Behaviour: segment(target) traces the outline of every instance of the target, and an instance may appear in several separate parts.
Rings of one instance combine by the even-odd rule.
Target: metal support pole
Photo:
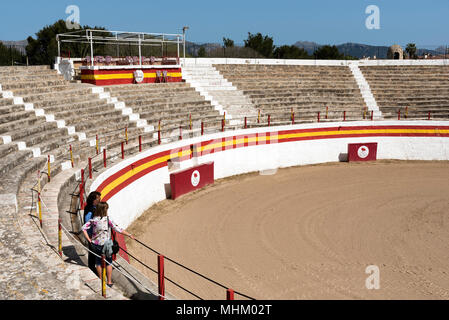
[[[73,156],[72,145],[70,145],[70,155],[71,165],[73,169],[74,167],[74,161]]]
[[[48,175],[48,181],[50,184],[51,178],[51,168],[50,159],[50,155],[48,155],[48,165],[47,163],[48,167],[48,171],[47,173]]]
[[[125,140],[127,146],[128,144],[128,127],[126,127],[125,130]]]
[[[97,134],[96,137],[96,154],[99,155],[99,139]]]
[[[89,179],[92,179],[93,178],[92,169],[92,158],[88,158],[89,174]]]
[[[93,34],[91,30],[90,32],[90,41],[91,57],[91,65],[93,68],[94,64],[94,56],[93,41]]]
[[[42,218],[42,213],[41,196],[41,183],[40,178],[41,180],[41,174],[39,170],[38,171],[38,184],[37,188],[38,194],[38,213],[41,229],[43,225]]]
[[[142,67],[142,57],[141,42],[141,34],[138,35],[139,39],[138,41],[139,45],[139,63],[141,69]]]
[[[59,35],[57,35],[56,38],[58,45],[58,63],[60,62],[61,54],[61,49],[60,44]]]
[[[180,54],[180,40],[178,35],[177,38],[177,56],[179,62]]]
[[[105,299],[106,297],[106,265],[105,256],[103,253],[102,258],[102,265],[101,263],[102,271],[102,275],[101,279],[102,285],[102,295]]]
[[[164,256],[162,255],[158,255],[158,282],[159,296],[160,294],[159,300],[164,300],[165,292],[165,285],[164,266]]]
[[[62,220],[60,219],[58,219],[58,252],[61,258],[62,258]]]

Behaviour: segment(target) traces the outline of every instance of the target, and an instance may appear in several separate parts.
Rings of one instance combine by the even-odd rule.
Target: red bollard
[[[398,113],[398,120],[402,119],[401,118],[401,111],[399,108]]]
[[[81,169],[81,182],[79,188],[80,207],[81,210],[84,210],[85,205],[84,200],[84,169]]]
[[[160,146],[161,142],[161,132],[162,131],[158,130],[158,143]]]
[[[318,112],[317,119],[319,123],[320,121],[320,112]]]
[[[373,111],[371,111],[371,121],[373,121],[374,120]]]
[[[234,300],[234,291],[231,289],[227,289],[227,299],[225,300]]]
[[[88,158],[89,175],[89,179],[92,179],[93,178],[92,171],[92,158]]]
[[[139,139],[139,152],[142,152],[142,137],[140,134]]]
[[[428,120],[431,120],[431,113],[429,110],[428,115]]]
[[[158,278],[159,296],[160,294],[159,300],[164,300],[165,292],[165,285],[164,266],[164,256],[162,255],[158,255]]]
[[[204,133],[204,123],[202,120],[201,125],[201,134],[203,137]]]
[[[244,120],[244,129],[247,129],[247,117],[245,117]]]
[[[179,136],[179,140],[182,140],[182,127],[180,126],[179,128],[180,132]]]
[[[270,128],[271,120],[271,115],[268,115],[268,125]]]
[[[80,210],[84,210],[84,187],[83,183],[80,183],[79,188],[79,192],[80,206]]]
[[[292,125],[296,124],[295,123],[295,114],[293,111],[292,116]]]
[[[225,121],[226,120],[222,119],[222,130],[220,131],[224,132],[225,125]]]
[[[121,145],[121,151],[122,161],[125,157],[125,153],[124,155],[125,152],[124,149],[124,143],[122,140]]]
[[[343,121],[346,121],[346,111],[344,111],[343,117]],[[327,117],[326,118],[327,120]]]
[[[103,151],[104,168],[108,167],[107,166],[107,159],[106,152],[106,148],[104,148]]]

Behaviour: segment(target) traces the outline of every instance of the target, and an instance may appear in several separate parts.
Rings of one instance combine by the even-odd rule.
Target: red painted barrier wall
[[[377,150],[378,144],[376,143],[359,143],[355,144],[348,144],[348,160],[349,162],[360,161],[373,161],[377,160]]]
[[[170,179],[172,199],[175,199],[185,194],[196,190],[202,188],[207,185],[214,183],[214,163],[212,162],[171,174]]]
[[[163,75],[163,71],[167,71],[167,82],[182,82],[182,72],[181,68],[169,68],[171,67],[154,69],[148,68],[141,68],[136,67],[135,69],[103,69],[99,70],[81,69],[81,80],[83,83],[87,83],[99,86],[126,84],[132,84],[136,83],[134,72],[138,70],[143,72],[144,76],[142,83],[157,83],[157,78],[156,71],[160,71]]]

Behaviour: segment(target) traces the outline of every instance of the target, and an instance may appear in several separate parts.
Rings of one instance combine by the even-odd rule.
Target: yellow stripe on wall
[[[352,130],[330,131],[304,132],[300,133],[285,134],[279,136],[279,140],[286,139],[307,137],[316,136],[342,135],[365,134],[427,134],[435,134],[436,131],[441,134],[448,134],[449,130],[422,129],[366,129],[362,130]]]
[[[158,158],[134,168],[118,178],[106,186],[102,191],[102,197],[104,197],[112,190],[119,185],[140,172],[151,167],[167,161],[167,160],[179,157],[183,157],[191,154],[191,150],[189,149],[187,150],[182,150],[176,153],[165,156]]]

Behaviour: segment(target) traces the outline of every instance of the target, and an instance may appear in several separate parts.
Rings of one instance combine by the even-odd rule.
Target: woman
[[[131,234],[116,225],[112,220],[108,218],[108,204],[105,202],[100,202],[97,206],[92,219],[85,224],[82,228],[84,235],[89,243],[91,244],[92,250],[96,253],[95,265],[98,275],[101,279],[101,264],[102,260],[101,257],[103,253],[103,249],[106,242],[111,239],[111,229],[130,237],[130,238],[135,239]],[[112,288],[112,256],[106,258],[107,264],[106,268],[107,280],[107,285]],[[92,234],[90,237],[87,231],[92,227]]]
[[[96,208],[101,199],[101,193],[96,191],[90,193],[87,199],[85,208],[84,209],[84,224],[85,224],[92,218]],[[88,267],[94,272],[96,272],[95,261],[95,255],[93,255],[91,251],[94,251],[89,243],[88,262]],[[92,237],[92,228],[88,230],[89,237]]]
[[[98,203],[100,202],[101,198],[101,193],[97,191],[92,191],[89,195],[86,201],[86,205],[84,209],[84,224],[88,222],[93,216],[93,214]]]

